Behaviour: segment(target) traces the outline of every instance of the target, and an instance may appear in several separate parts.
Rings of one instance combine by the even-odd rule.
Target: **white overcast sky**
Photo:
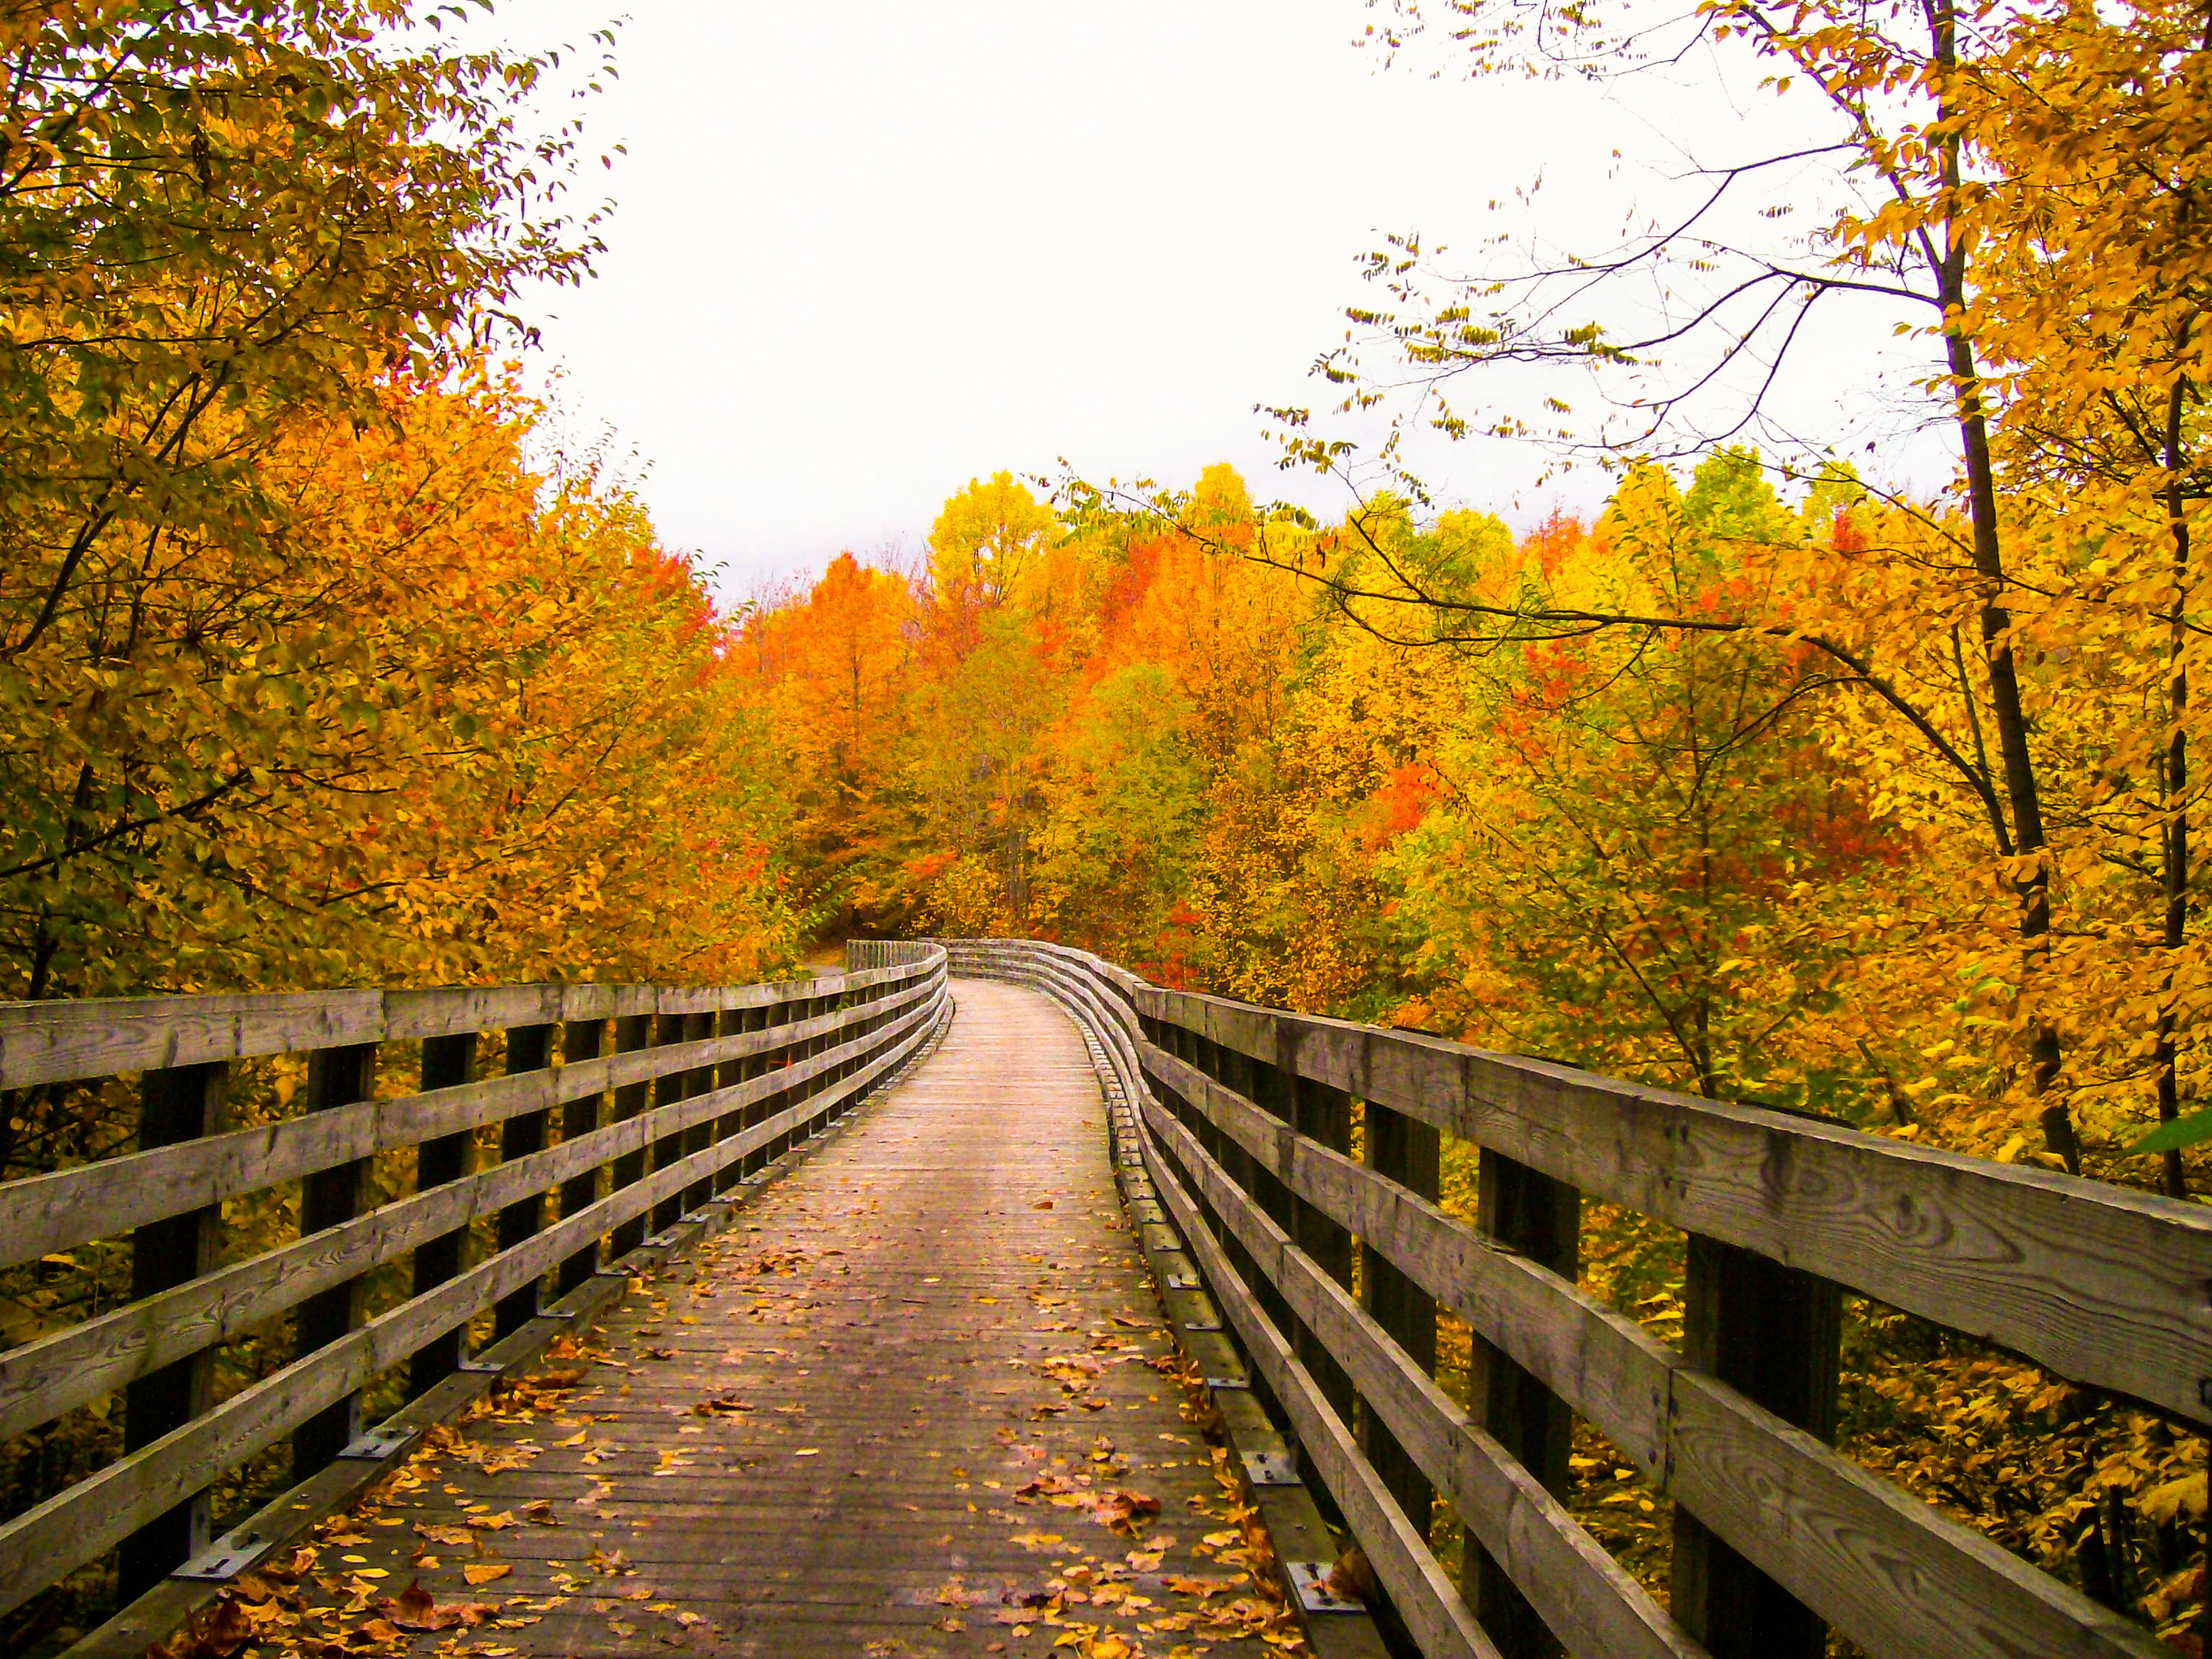
[[[1387,229],[1422,227],[1432,242],[1472,236],[1487,202],[1543,178],[1537,215],[1561,243],[1617,230],[1622,194],[1658,188],[1692,150],[1709,162],[1772,147],[1784,111],[1745,74],[1732,92],[1700,63],[1632,106],[1579,86],[1431,80],[1354,44],[1369,15],[1356,0],[641,0],[618,35],[619,80],[589,112],[596,139],[627,148],[601,180],[617,204],[597,280],[543,300],[544,365],[557,365],[572,427],[603,432],[629,462],[665,541],[702,553],[727,592],[818,566],[839,549],[918,549],[945,496],[993,469],[1050,472],[1063,456],[1086,474],[1186,483],[1210,461],[1234,461],[1260,497],[1286,494],[1333,516],[1345,501],[1330,485],[1274,475],[1255,403],[1323,400],[1307,365],[1342,333],[1341,308],[1364,297],[1352,262]],[[1594,482],[1534,485],[1540,458],[1494,445],[1460,450],[1430,468],[1447,497],[1532,522],[1559,496],[1585,506]],[[573,41],[618,13],[605,0],[505,0],[493,27],[518,46]]]

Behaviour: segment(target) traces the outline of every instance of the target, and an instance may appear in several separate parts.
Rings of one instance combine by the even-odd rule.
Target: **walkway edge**
[[[1291,1565],[1334,1563],[1341,1547],[1302,1476],[1294,1442],[1283,1433],[1252,1392],[1245,1363],[1227,1334],[1217,1308],[1203,1286],[1205,1277],[1154,1190],[1141,1125],[1088,1010],[1069,1002],[1051,982],[1018,981],[1048,996],[1078,1026],[1105,1099],[1115,1175],[1129,1225],[1146,1258],[1156,1294],[1178,1349],[1208,1379],[1211,1400],[1245,1492],[1272,1545],[1279,1587],[1297,1616],[1316,1659],[1387,1659],[1388,1649],[1371,1616],[1354,1602],[1320,1612],[1309,1605]],[[1000,978],[956,964],[960,977]]]
[[[813,1134],[725,1193],[716,1195],[544,1309],[539,1316],[473,1357],[488,1370],[456,1372],[384,1420],[379,1429],[400,1432],[391,1448],[375,1458],[343,1458],[271,1500],[204,1552],[228,1545],[231,1557],[222,1578],[169,1578],[65,1650],[59,1659],[137,1659],[219,1598],[231,1583],[273,1554],[303,1541],[326,1517],[340,1511],[405,1462],[430,1427],[452,1421],[503,1379],[527,1369],[558,1335],[584,1331],[626,1293],[632,1277],[657,1269],[696,1244],[726,1230],[757,1200],[843,1135],[867,1106],[884,1098],[939,1047],[955,1016],[955,1005],[949,995],[936,1021],[902,1060]]]

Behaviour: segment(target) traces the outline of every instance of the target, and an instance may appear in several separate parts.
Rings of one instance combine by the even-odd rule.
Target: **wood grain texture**
[[[1602,1549],[1561,1502],[1408,1357],[1373,1316],[1294,1243],[1279,1225],[1248,1203],[1236,1202],[1233,1186],[1189,1132],[1156,1101],[1148,1102],[1144,1122],[1154,1139],[1236,1230],[1255,1260],[1263,1263],[1302,1321],[1325,1341],[1397,1442],[1440,1490],[1573,1654],[1589,1658],[1697,1659],[1703,1652]]]
[[[1201,1210],[1164,1160],[1149,1163],[1155,1184],[1223,1310],[1236,1328],[1247,1359],[1263,1375],[1291,1422],[1302,1449],[1335,1500],[1425,1659],[1498,1659],[1497,1654],[1429,1549],[1424,1532],[1409,1520],[1383,1478],[1363,1455],[1351,1430],[1331,1410],[1317,1384],[1298,1362],[1289,1342],[1264,1318],[1256,1297],[1233,1270],[1227,1249],[1203,1226]],[[1170,1130],[1197,1159],[1207,1157],[1190,1132],[1153,1101],[1143,1118],[1147,1130]],[[1249,1204],[1223,1176],[1220,1202],[1225,1206]]]
[[[1870,1474],[1720,1383],[1689,1370],[1678,1354],[1553,1273],[1489,1241],[1429,1203],[1340,1155],[1285,1133],[1282,1125],[1170,1055],[1148,1048],[1146,1064],[1256,1155],[1274,1158],[1287,1184],[1384,1254],[1501,1351],[1570,1402],[1646,1474],[1745,1556],[1878,1659],[2015,1659],[2028,1653],[2153,1657],[2162,1650],[2150,1634]]]
[[[119,1235],[140,1225],[392,1149],[416,1146],[434,1138],[545,1111],[553,1106],[683,1070],[757,1054],[773,1053],[840,1033],[861,1022],[863,1010],[850,1009],[764,1030],[601,1056],[404,1096],[375,1100],[11,1182],[0,1187],[0,1266],[10,1266],[94,1240]],[[922,982],[871,1006],[879,1013],[912,1006],[934,993]]]
[[[0,1004],[0,1089],[375,1041],[626,1015],[775,1005],[874,985],[913,983],[928,978],[941,958],[926,950],[914,961],[804,980],[710,988],[570,985],[165,996]]]
[[[1141,1011],[1420,1118],[1586,1191],[1681,1228],[1757,1252],[2031,1357],[2070,1379],[2133,1396],[2195,1423],[2212,1421],[2212,1213],[2200,1207],[2024,1166],[2005,1165],[1778,1113],[1630,1085],[1556,1065],[1479,1051],[1440,1039],[1286,1013],[1147,986],[1135,994]]]

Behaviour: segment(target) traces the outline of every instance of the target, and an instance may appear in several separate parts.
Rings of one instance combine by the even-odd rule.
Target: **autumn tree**
[[[1686,632],[1647,640],[1602,631],[1462,654],[1467,716],[1436,748],[1437,807],[1392,851],[1390,874],[1407,901],[1399,914],[1446,1025],[1493,1045],[1640,1075],[1713,1095],[1836,1108],[1829,1067],[1795,1064],[1797,1027],[1835,997],[1831,975],[1849,951],[1853,876],[1886,849],[1851,775],[1825,755],[1804,699],[1823,677],[1817,655],[1755,637]],[[1603,609],[1724,612],[1740,603],[1742,545],[1795,540],[1798,519],[1778,503],[1747,452],[1709,458],[1685,494],[1655,468],[1630,475],[1590,535],[1551,526],[1549,544],[1518,549],[1494,534],[1479,549],[1500,579],[1540,591],[1542,601]]]
[[[272,821],[298,788],[341,789],[398,690],[364,676],[365,657],[326,600],[353,585],[293,514],[273,454],[329,420],[365,429],[387,418],[386,385],[434,382],[528,283],[580,278],[596,243],[557,206],[577,140],[572,128],[526,141],[514,113],[547,60],[453,50],[396,0],[350,0],[313,7],[240,0],[145,9],[27,3],[0,17],[9,96],[0,140],[0,791],[10,805],[0,854],[0,902],[15,993],[34,997],[128,983],[145,902],[221,914],[258,898],[236,879],[228,826]]]
[[[2064,1095],[2062,991],[2053,976],[2055,861],[2046,809],[2052,756],[2037,752],[2019,654],[2018,611],[2042,587],[2001,497],[1999,425],[2022,343],[1996,331],[1985,306],[1998,256],[1983,224],[2008,211],[2024,225],[2039,214],[2039,173],[1976,127],[1975,90],[2008,81],[2014,108],[2032,107],[2044,93],[2070,81],[2070,61],[2015,52],[2011,42],[2074,8],[2027,6],[1870,11],[1841,4],[1777,10],[1758,0],[1715,0],[1687,15],[1529,0],[1399,0],[1379,39],[1396,52],[1431,21],[1441,22],[1476,73],[1571,73],[1608,81],[1674,61],[1691,46],[1742,47],[1776,89],[1808,88],[1834,122],[1827,144],[1713,167],[1684,211],[1603,252],[1448,273],[1407,235],[1368,263],[1387,296],[1351,314],[1363,334],[1323,362],[1355,409],[1409,396],[1400,419],[1425,419],[1453,438],[1482,430],[1622,454],[1686,454],[1757,422],[1813,312],[1850,299],[1879,303],[1932,349],[1925,388],[1958,441],[1958,507],[1893,499],[1950,551],[1918,568],[1929,631],[1943,636],[1963,611],[1972,635],[1974,721],[1988,740],[1978,754],[1951,741],[1939,709],[1886,695],[1885,711],[1940,761],[1982,813],[1985,866],[2014,895],[2024,1083],[2052,1150],[2078,1165],[2080,1151]],[[1865,187],[1795,242],[1744,239],[1732,227],[1785,167],[1822,154]],[[1555,390],[1546,412],[1479,408],[1453,385],[1470,373],[1531,365],[1594,370],[1606,409],[1586,428]],[[1279,410],[1294,457],[1340,470],[1349,447],[1314,429],[1308,411]],[[1684,620],[1663,616],[1563,619],[1667,630]],[[1520,618],[1510,605],[1494,608],[1496,625],[1548,630],[1563,618]],[[1870,685],[1897,689],[1859,657],[1836,657],[1837,666]],[[2140,142],[2145,127],[2111,122],[2102,130]],[[2177,33],[2168,54],[2202,49]],[[1760,219],[1797,205],[1780,198]]]

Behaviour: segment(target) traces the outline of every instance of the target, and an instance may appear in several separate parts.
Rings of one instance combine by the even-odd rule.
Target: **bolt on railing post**
[[[478,1033],[472,1032],[426,1038],[422,1044],[419,1087],[425,1091],[463,1086],[474,1080],[479,1045]],[[468,1153],[473,1139],[467,1130],[425,1140],[416,1149],[416,1189],[418,1194],[460,1179],[467,1172]],[[449,1280],[462,1270],[467,1233],[465,1225],[424,1242],[412,1252],[412,1292],[419,1297]],[[455,1371],[459,1363],[465,1326],[458,1323],[419,1348],[409,1361],[408,1397],[416,1399]]]
[[[1489,1343],[1471,1333],[1469,1388],[1471,1414],[1548,1490],[1563,1499],[1568,1494],[1573,1419],[1566,1402]],[[1514,1252],[1573,1282],[1579,1273],[1579,1194],[1575,1188],[1486,1148],[1479,1153],[1477,1229]],[[1463,1579],[1470,1605],[1505,1659],[1549,1659],[1562,1649],[1509,1577],[1470,1532],[1463,1541]]]
[[[329,1110],[371,1097],[377,1048],[372,1043],[315,1050],[308,1056],[307,1110]],[[328,1465],[359,1431],[360,1395],[357,1389],[306,1419],[292,1433],[293,1479],[303,1480]],[[304,1357],[336,1342],[360,1323],[363,1283],[358,1275],[301,1302],[294,1318],[296,1357]],[[301,1232],[304,1238],[350,1219],[358,1214],[365,1160],[355,1160],[309,1175],[303,1183]]]
[[[1433,1374],[1437,1353],[1436,1305],[1432,1298],[1373,1248],[1362,1245],[1362,1296],[1368,1311],[1420,1370]],[[1364,1105],[1364,1154],[1369,1169],[1432,1202],[1440,1195],[1441,1141],[1436,1128],[1371,1101]],[[1371,1409],[1362,1409],[1361,1439],[1368,1459],[1424,1538],[1430,1529],[1433,1495],[1430,1482]]]
[[[214,1063],[148,1071],[142,1079],[138,1147],[142,1151],[217,1133],[224,1127],[227,1066]],[[205,1274],[214,1263],[220,1206],[207,1206],[142,1225],[132,1234],[132,1297],[142,1300]],[[212,1352],[205,1350],[169,1363],[131,1383],[126,1393],[124,1450],[135,1452],[203,1414],[211,1403]],[[118,1567],[119,1600],[128,1603],[204,1547],[210,1535],[210,1494],[203,1488],[132,1533],[121,1544]]]
[[[542,1024],[512,1028],[508,1033],[506,1071],[511,1076],[542,1070],[550,1064],[557,1025]],[[504,1207],[498,1220],[497,1248],[502,1253],[518,1247],[543,1229],[546,1194],[537,1191]],[[546,1146],[549,1111],[542,1109],[510,1117],[501,1126],[501,1159],[507,1163],[541,1151]],[[494,1340],[511,1334],[536,1317],[541,1306],[541,1275],[501,1298],[495,1308]]]
[[[1683,1358],[1821,1441],[1832,1443],[1836,1432],[1840,1351],[1841,1291],[1837,1285],[1743,1248],[1694,1233],[1687,1235]],[[1827,1651],[1824,1622],[1677,1505],[1670,1602],[1677,1619],[1717,1659],[1817,1659]]]
[[[562,1028],[562,1062],[565,1067],[599,1058],[605,1040],[606,1021],[596,1018],[568,1021]],[[574,1098],[564,1106],[561,1131],[564,1144],[583,1138],[600,1128],[605,1096],[600,1092]],[[559,1213],[564,1220],[580,1214],[598,1202],[603,1165],[595,1165],[565,1180],[559,1191]],[[556,1297],[565,1295],[589,1280],[599,1263],[599,1240],[594,1238],[583,1248],[562,1260],[556,1282]]]

